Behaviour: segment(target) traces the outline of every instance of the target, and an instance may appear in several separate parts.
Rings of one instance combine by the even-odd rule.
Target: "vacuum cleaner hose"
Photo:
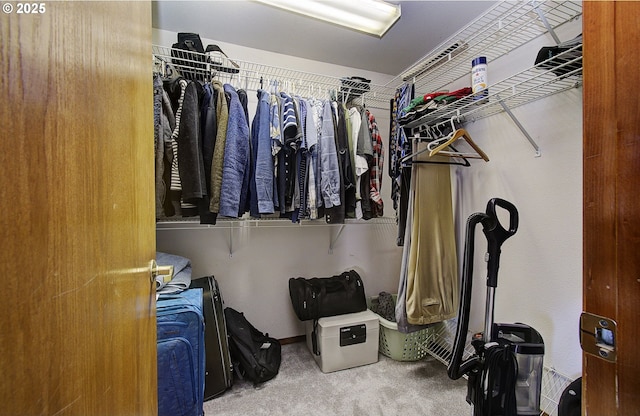
[[[489,216],[483,213],[474,213],[468,218],[466,226],[466,235],[464,253],[464,258],[461,288],[461,298],[459,304],[458,321],[451,359],[448,366],[448,375],[451,379],[456,380],[466,374],[479,363],[479,357],[475,356],[462,363],[462,358],[466,342],[466,338],[468,330],[473,278],[474,247],[475,229],[477,224],[490,219]]]

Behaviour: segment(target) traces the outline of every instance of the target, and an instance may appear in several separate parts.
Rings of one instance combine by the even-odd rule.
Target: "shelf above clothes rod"
[[[184,54],[185,51],[157,45],[152,45],[152,54],[157,63],[170,64],[179,68],[184,67],[192,71],[194,67],[200,67],[203,75],[209,78],[213,77],[223,82],[228,82],[236,84],[240,87],[254,91],[261,88],[268,90],[271,82],[276,82],[279,89],[288,91],[288,93],[319,98],[331,98],[329,94],[334,93],[338,99],[342,83],[342,78],[257,63],[250,62],[233,59],[234,66],[229,58],[222,56],[189,52],[187,56],[191,56],[199,60],[188,59],[173,56],[171,52]],[[395,96],[395,87],[372,84],[368,84],[368,90],[363,92],[360,97],[355,99],[358,104],[364,103],[368,107],[388,109],[390,100]],[[236,73],[223,70],[224,68],[237,69]],[[207,62],[207,58],[212,58],[213,63]],[[351,75],[345,73],[345,77]]]
[[[485,56],[490,62],[547,33],[549,28],[553,30],[582,16],[582,3],[578,1],[520,1],[518,2],[499,2],[483,14],[443,42],[430,53],[399,75],[399,81],[414,82],[416,91],[427,93],[442,90],[450,84],[462,78],[469,77],[470,62],[478,56]],[[544,15],[544,21],[540,19]]]
[[[470,122],[506,111],[530,142],[539,156],[540,150],[521,124],[515,119],[510,110],[539,99],[547,97],[560,92],[582,86],[582,56],[580,44],[534,67],[520,72],[495,84],[490,85],[488,96],[478,101],[474,96],[467,96],[419,117],[402,126],[413,134],[422,130],[426,126],[449,122],[452,118],[461,122]],[[555,59],[563,62],[549,69],[543,67]],[[563,75],[557,75],[554,71],[561,70],[566,67]]]
[[[502,101],[512,109],[525,104],[554,94],[559,92],[578,87],[582,85],[582,68],[581,61],[582,57],[580,52],[580,56],[574,56],[561,65],[552,69],[545,69],[540,66],[533,67],[520,72],[495,84],[490,85],[488,96],[480,100],[472,96],[468,96],[452,102],[405,124],[404,127],[412,129],[424,125],[431,125],[441,122],[448,122],[452,117],[467,121],[472,121],[493,115],[503,111],[500,104]],[[581,44],[551,59],[561,59],[566,55],[570,55],[581,48]],[[563,66],[569,67],[566,74],[559,76],[552,71]]]
[[[489,63],[547,33],[559,44],[559,39],[555,32],[560,26],[582,17],[582,3],[577,1],[539,1],[533,0],[525,2],[499,2],[473,21],[446,40],[432,52],[401,74],[398,79],[413,84],[418,96],[439,91],[446,91],[450,85],[469,76],[469,65],[473,59],[484,55]],[[541,155],[539,147],[511,110],[517,107],[582,85],[582,44],[576,39],[568,43],[572,45],[570,49],[526,70],[488,86],[488,95],[481,100],[468,96],[415,117],[411,120],[404,120],[402,127],[412,135],[429,127],[454,120],[463,123],[505,112],[534,148],[536,157]]]

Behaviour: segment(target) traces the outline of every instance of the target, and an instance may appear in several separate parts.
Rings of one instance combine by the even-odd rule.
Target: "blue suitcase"
[[[203,303],[202,289],[189,289],[176,294],[160,296],[156,305],[157,328],[158,392],[158,416],[203,416],[203,406],[205,362]]]

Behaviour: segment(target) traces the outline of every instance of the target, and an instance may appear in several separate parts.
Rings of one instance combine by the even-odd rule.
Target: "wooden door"
[[[616,363],[610,363],[583,353],[583,414],[591,416],[613,415],[626,416],[640,415],[640,361],[638,337],[640,326],[640,153],[640,96],[637,91],[640,84],[640,2],[598,2],[588,1],[583,3],[584,11],[584,234],[584,276],[583,299],[585,311],[613,319],[617,322]]]
[[[149,263],[155,256],[153,185],[153,117],[151,65],[151,8],[149,2],[56,2],[38,3],[37,14],[19,13],[19,3],[4,3],[0,19],[0,220],[1,224],[0,251],[1,276],[0,327],[0,414],[5,415],[157,415],[157,399],[154,289],[149,279]]]

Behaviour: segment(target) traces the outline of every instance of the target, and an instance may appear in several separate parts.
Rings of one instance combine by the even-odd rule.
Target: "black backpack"
[[[267,381],[275,377],[278,373],[281,361],[281,346],[278,340],[260,332],[245,318],[243,314],[227,306],[224,311],[229,339],[230,354],[237,374],[241,377],[246,378],[257,384]]]

